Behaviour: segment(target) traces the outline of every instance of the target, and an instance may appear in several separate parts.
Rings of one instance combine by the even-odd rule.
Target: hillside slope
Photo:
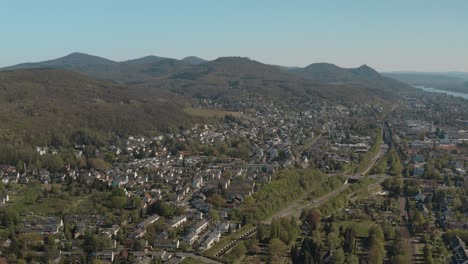
[[[137,87],[132,88],[94,79],[84,75],[66,70],[52,69],[31,69],[33,70],[0,71],[0,121],[2,125],[0,131],[0,142],[18,142],[24,140],[31,143],[46,144],[55,133],[68,137],[80,129],[86,129],[98,135],[104,137],[116,134],[140,133],[190,121],[189,117],[181,110],[181,99],[163,91],[142,89]]]

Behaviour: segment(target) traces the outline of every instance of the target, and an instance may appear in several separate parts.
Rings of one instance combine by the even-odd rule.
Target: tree
[[[105,171],[109,169],[111,166],[111,165],[102,159],[98,158],[89,158],[87,161],[89,168],[101,171]]]
[[[277,262],[280,258],[286,254],[287,250],[287,246],[285,243],[278,239],[272,239],[270,242],[268,247],[269,253],[270,262]]]
[[[154,203],[148,208],[147,213],[147,214],[151,215],[156,213],[157,214],[164,217],[170,217],[174,215],[175,211],[174,207],[170,204],[161,201],[157,201],[159,202]]]
[[[335,250],[333,254],[333,256],[335,260],[335,264],[344,264],[345,262],[345,257],[346,259],[343,249],[339,248],[340,249]]]
[[[312,210],[307,214],[305,219],[306,221],[310,226],[312,230],[317,230],[320,224],[320,217],[321,219],[320,211],[316,210]]]
[[[110,151],[109,151],[107,152],[106,152],[104,160],[109,163],[113,163],[116,159],[116,157],[114,153]]]
[[[432,251],[430,245],[426,243],[423,249],[423,254],[425,262],[426,263],[430,264],[434,263],[432,255]]]
[[[220,220],[220,217],[218,211],[213,209],[210,209],[209,211],[209,215],[214,223],[215,222],[216,222]]]
[[[115,209],[123,209],[126,205],[126,199],[125,197],[117,196],[112,196],[111,199],[111,207]]]
[[[343,247],[345,252],[349,254],[353,253],[356,235],[356,231],[355,230],[353,226],[346,228],[343,235],[344,244]]]
[[[53,171],[58,171],[64,167],[64,165],[63,161],[59,155],[44,155],[42,156],[41,157],[43,166]]]
[[[281,227],[279,222],[278,219],[274,218],[273,220],[272,218],[270,229],[270,240],[274,239],[279,238]]]
[[[17,211],[12,209],[6,209],[1,215],[1,221],[3,226],[8,227],[16,225],[18,222],[19,216]]]
[[[369,233],[369,241],[368,260],[370,264],[382,264],[385,256],[384,239],[384,235],[383,231],[379,225],[374,225],[370,228]]]
[[[182,215],[186,213],[187,209],[185,206],[176,206],[175,211],[175,215]]]
[[[413,217],[413,222],[418,230],[419,229],[422,227],[426,220],[425,219],[423,215],[418,211],[416,211]]]
[[[303,241],[301,248],[301,252],[304,257],[302,263],[321,263],[323,255],[323,248],[322,241],[320,235],[320,231],[316,230],[312,232],[311,237],[306,237]]]
[[[348,264],[359,264],[359,258],[354,254],[349,254],[346,258],[345,263]]]
[[[327,237],[326,240],[326,245],[329,249],[330,250],[335,250],[335,249],[340,247],[341,249],[341,240],[339,236],[334,232],[330,232]]]
[[[86,232],[84,236],[84,242],[82,247],[83,251],[89,255],[89,256],[93,254],[93,253],[97,251],[97,241],[95,237],[92,233],[88,232]]]
[[[236,259],[240,258],[245,255],[246,251],[247,253],[247,247],[246,249],[245,243],[242,242],[237,245],[231,250],[230,255],[232,256]]]
[[[226,204],[226,200],[220,195],[215,193],[216,194],[213,194],[209,197],[207,198],[207,202],[213,204],[214,206],[221,207],[225,205]]]
[[[252,242],[251,244],[250,242],[249,248],[249,252],[253,254],[259,254],[261,251],[261,249],[258,243],[258,240],[254,239]]]

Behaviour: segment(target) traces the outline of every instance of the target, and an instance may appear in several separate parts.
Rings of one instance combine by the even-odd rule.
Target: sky
[[[264,63],[291,66],[303,66],[318,62],[329,62],[344,67],[355,67],[366,64],[380,71],[468,71],[468,0],[441,1],[437,0],[334,0],[330,1],[300,0],[281,1],[273,0],[189,0],[183,1],[133,0],[40,0],[0,0],[0,67],[26,62],[32,62],[58,58],[73,52],[82,52],[119,61],[151,55],[178,58],[194,55],[210,60],[223,56],[244,56]]]

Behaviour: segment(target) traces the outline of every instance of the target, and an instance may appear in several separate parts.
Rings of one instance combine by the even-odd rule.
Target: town
[[[69,148],[54,144],[35,147],[33,155],[37,160],[27,162],[18,160],[16,166],[0,165],[1,187],[1,254],[10,261],[77,263],[93,260],[97,263],[223,263],[248,262],[357,263],[374,258],[381,258],[390,263],[446,263],[465,263],[468,259],[463,239],[468,237],[466,216],[468,201],[465,191],[468,161],[467,103],[449,97],[429,95],[415,97],[404,95],[406,99],[401,105],[376,107],[366,104],[347,105],[339,102],[274,102],[262,97],[231,103],[205,98],[190,110],[216,118],[205,124],[175,128],[168,132],[150,136],[138,135],[114,139],[112,145],[104,145],[91,141],[84,130],[80,135],[80,143]],[[287,182],[286,174],[300,177],[298,182]]]

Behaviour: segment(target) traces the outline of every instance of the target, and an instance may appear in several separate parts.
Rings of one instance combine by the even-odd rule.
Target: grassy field
[[[36,212],[39,209],[36,204],[36,201],[42,192],[42,186],[38,185],[31,186],[21,185],[17,185],[15,184],[11,186],[10,202],[8,203],[11,204],[11,208],[18,212],[20,214],[24,214],[29,213],[34,208]]]
[[[341,221],[336,223],[336,227],[338,231],[341,225],[344,229],[348,227],[353,226],[355,227],[357,234],[357,236],[362,237],[367,237],[368,235],[369,230],[375,223],[372,221],[363,221],[357,220],[355,221]]]
[[[7,206],[16,211],[21,215],[32,214],[45,216],[60,213],[84,213],[89,212],[89,208],[92,208],[93,204],[92,199],[92,195],[88,194],[84,194],[79,196],[70,196],[67,194],[50,194],[45,198],[43,194],[45,189],[49,189],[50,185],[46,186],[42,184],[36,184],[32,185],[11,185],[10,190],[10,200]],[[60,185],[54,185],[54,188],[60,189]]]

